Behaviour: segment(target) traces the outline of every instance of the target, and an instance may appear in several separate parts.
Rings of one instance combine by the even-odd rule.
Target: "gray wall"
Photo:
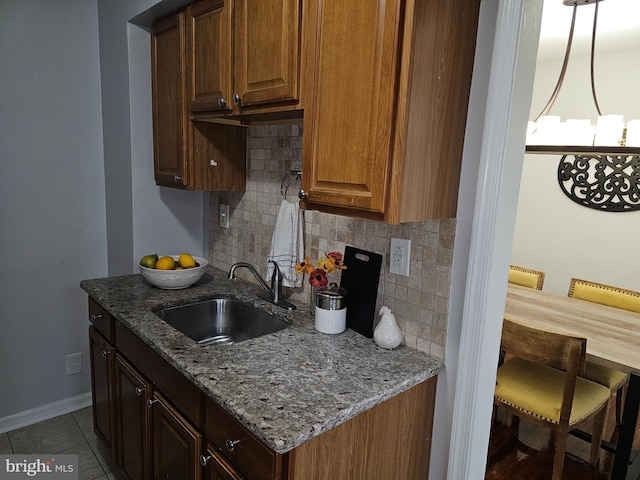
[[[175,253],[185,250],[201,256],[208,246],[204,219],[208,195],[155,187],[153,180],[149,29],[128,22],[150,8],[152,16],[162,14],[152,10],[157,2],[101,0],[1,0],[0,7],[0,164],[4,182],[0,190],[0,249],[3,259],[0,305],[0,432],[78,408],[90,401],[87,300],[78,283],[83,279],[132,273],[142,252]],[[67,377],[65,355],[82,351],[84,373]],[[162,2],[165,9],[173,6]]]
[[[105,194],[103,161],[96,1],[3,0],[0,4],[0,161],[3,184],[0,188],[0,251],[3,257],[1,273],[0,310],[0,418],[89,392],[90,386],[87,328],[87,300],[78,286],[81,279],[106,275]],[[83,374],[66,376],[65,354],[83,352]]]

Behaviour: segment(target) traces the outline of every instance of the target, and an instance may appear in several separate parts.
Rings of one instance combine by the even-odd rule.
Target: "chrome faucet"
[[[239,268],[246,268],[251,272],[261,286],[267,293],[258,295],[260,297],[274,304],[287,309],[292,310],[296,308],[294,305],[282,298],[282,274],[278,265],[275,261],[269,260],[269,262],[274,264],[274,270],[271,279],[271,287],[269,287],[265,280],[260,275],[252,264],[244,262],[240,262],[233,264],[229,271],[228,277],[231,281],[235,279],[235,271]]]

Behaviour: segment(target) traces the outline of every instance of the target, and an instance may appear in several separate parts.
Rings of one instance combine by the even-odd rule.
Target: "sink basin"
[[[171,326],[203,345],[224,345],[236,343],[281,330],[287,327],[287,323],[259,309],[234,298],[214,298],[194,303],[164,308],[156,312],[158,316]]]

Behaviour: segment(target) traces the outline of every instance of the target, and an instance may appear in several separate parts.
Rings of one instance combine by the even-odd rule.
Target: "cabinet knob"
[[[152,407],[154,403],[158,402],[160,400],[156,399],[148,399],[147,402],[148,407]]]
[[[145,388],[137,387],[135,388],[135,392],[137,396],[141,396],[142,394],[145,390]]]
[[[227,449],[229,452],[233,452],[236,444],[240,443],[241,440],[235,440],[227,439],[225,443],[225,445]]]
[[[298,197],[299,199],[303,199],[307,197],[308,196],[307,192],[306,192],[302,189],[300,189],[298,193]]]
[[[212,457],[211,455],[201,455],[200,458],[200,464],[204,467],[206,466],[208,462]]]
[[[109,352],[105,350],[104,349],[101,353],[103,357],[107,357],[109,354]]]
[[[183,177],[176,175],[174,177],[174,181],[177,183],[181,183],[183,179]]]
[[[227,103],[225,99],[223,97],[219,97],[217,102],[220,107],[225,107],[226,103]]]
[[[92,314],[91,316],[91,320],[92,322],[103,318],[103,315],[101,314]]]
[[[240,102],[240,98],[239,94],[235,93],[233,95],[233,101],[237,104],[241,103]]]

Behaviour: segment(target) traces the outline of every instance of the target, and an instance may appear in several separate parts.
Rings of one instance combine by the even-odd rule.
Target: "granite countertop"
[[[208,266],[204,276],[192,287],[181,290],[163,290],[150,286],[139,274],[81,281],[80,285],[89,295],[212,398],[274,451],[283,453],[437,374],[444,365],[424,354],[402,346],[391,351],[380,348],[373,341],[349,329],[339,335],[327,335],[316,331],[306,305],[290,312],[258,298],[259,286],[240,280],[228,280],[226,273]],[[167,324],[152,312],[160,307],[209,298],[217,294],[233,296],[282,318],[291,326],[280,331],[236,344],[220,346],[202,346]]]

